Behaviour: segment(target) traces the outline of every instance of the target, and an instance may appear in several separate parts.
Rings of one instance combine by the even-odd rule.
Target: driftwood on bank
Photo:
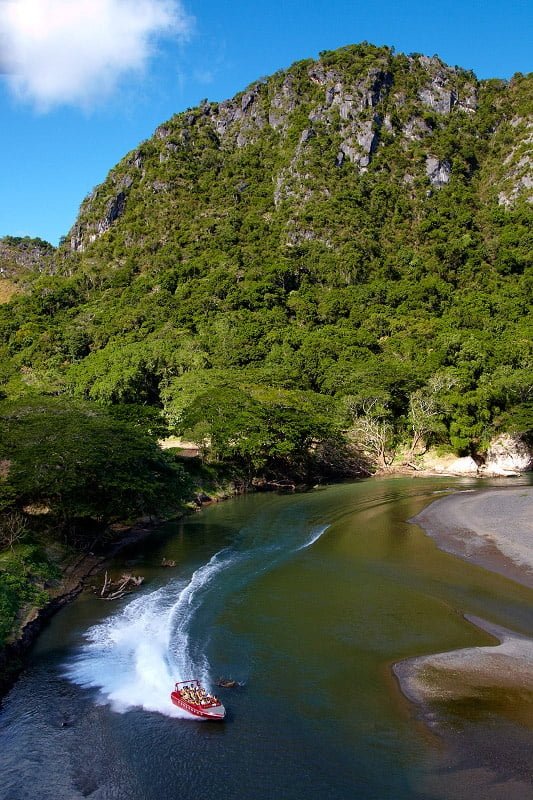
[[[100,592],[100,598],[106,600],[112,600],[119,599],[133,590],[139,587],[144,581],[144,576],[136,576],[129,574],[124,574],[118,579],[114,581],[108,577],[108,572],[106,571],[102,588]]]

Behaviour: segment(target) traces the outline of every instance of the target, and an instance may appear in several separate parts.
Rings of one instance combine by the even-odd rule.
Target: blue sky
[[[510,78],[516,71],[531,71],[533,4],[528,0],[479,0],[414,0],[374,2],[273,0],[268,4],[206,0],[75,0],[0,0],[0,141],[0,235],[38,236],[54,243],[73,225],[81,199],[104,178],[111,167],[171,115],[197,104],[203,98],[219,101],[236,93],[253,81],[303,58],[316,57],[320,51],[366,40],[378,45],[388,44],[405,53],[437,54],[447,63],[473,69],[479,78]]]

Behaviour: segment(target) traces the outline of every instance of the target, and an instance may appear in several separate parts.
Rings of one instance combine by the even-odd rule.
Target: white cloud
[[[89,105],[110,93],[125,73],[142,70],[153,53],[156,39],[165,35],[183,41],[191,31],[192,19],[187,16],[179,0],[0,0],[0,72],[4,72],[13,91],[20,97],[34,103],[42,110],[61,104]]]

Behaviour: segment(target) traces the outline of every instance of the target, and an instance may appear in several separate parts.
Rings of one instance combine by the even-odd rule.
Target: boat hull
[[[215,721],[220,721],[224,719],[226,714],[224,706],[221,704],[204,708],[188,702],[181,697],[179,693],[175,691],[171,693],[171,699],[174,705],[186,711],[190,714],[200,719]]]

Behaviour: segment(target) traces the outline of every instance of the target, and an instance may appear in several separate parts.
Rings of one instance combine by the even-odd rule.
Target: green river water
[[[441,703],[424,715],[403,696],[391,669],[394,662],[414,656],[494,643],[493,639],[463,618],[469,613],[529,636],[533,635],[532,590],[444,552],[421,529],[407,521],[441,493],[485,488],[490,484],[449,478],[393,478],[332,486],[296,496],[250,495],[213,506],[165,528],[119,558],[116,568],[146,575],[140,592],[112,605],[87,592],[53,619],[34,649],[29,667],[5,700],[0,716],[1,800],[234,800],[401,800],[533,797],[530,765],[532,725],[506,712],[507,698],[496,695],[461,704]],[[218,676],[232,677],[245,686],[219,691],[228,712],[225,723],[201,723],[182,718],[168,700],[173,681],[198,677],[213,687]],[[176,561],[175,568],[161,568],[162,557]],[[521,483],[497,481],[498,488]]]

